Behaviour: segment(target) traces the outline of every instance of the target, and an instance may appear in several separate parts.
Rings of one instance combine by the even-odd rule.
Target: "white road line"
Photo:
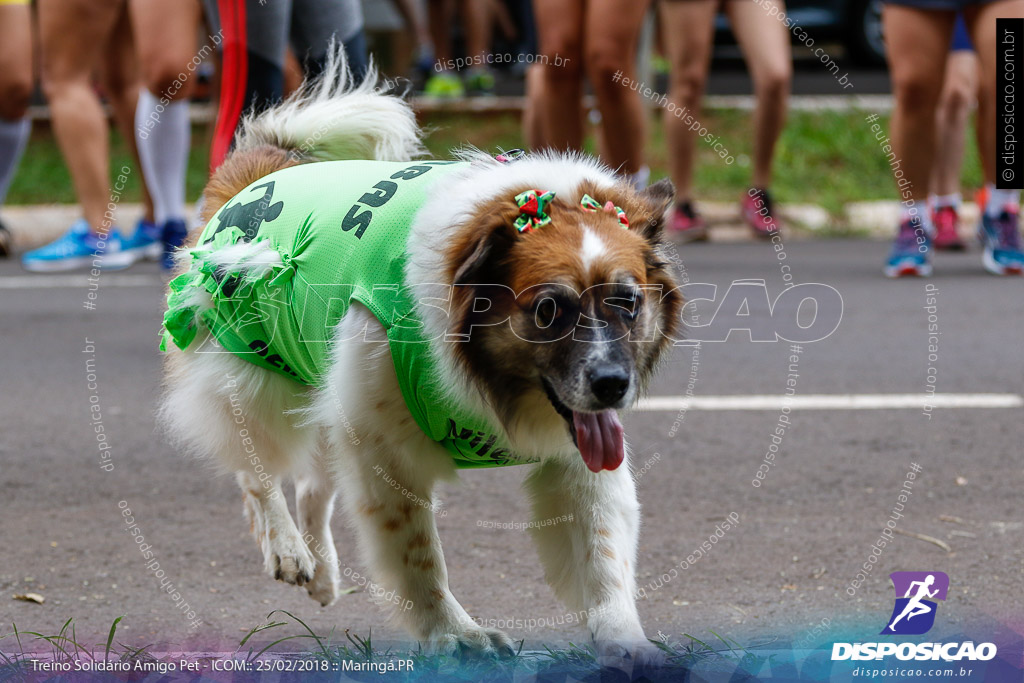
[[[1024,406],[1024,397],[1017,394],[975,393],[957,394],[948,393],[935,395],[915,394],[827,394],[787,396],[780,395],[684,396],[653,396],[641,400],[638,405],[639,411],[665,411],[694,410],[711,411],[780,410],[786,405],[795,410],[829,410],[922,409],[926,404],[939,408],[1014,408]]]
[[[86,274],[60,275],[42,275],[35,275],[0,277],[0,289],[86,288],[88,284]],[[159,286],[163,284],[162,277],[155,275],[131,275],[121,274],[115,275],[107,273],[101,275],[97,278],[100,287],[138,287]]]
[[[1024,406],[1024,397],[1018,394],[967,393],[959,394],[834,394],[799,395],[790,397],[779,395],[728,395],[687,397],[683,396],[652,396],[641,400],[636,409],[647,412],[691,410],[700,411],[771,411],[780,410],[787,405],[793,410],[833,410],[920,409],[927,405],[939,408],[1016,408]],[[87,288],[86,276],[80,274],[68,275],[40,275],[0,277],[0,289]],[[163,286],[163,279],[156,275],[104,274],[100,279],[100,287],[138,287]]]

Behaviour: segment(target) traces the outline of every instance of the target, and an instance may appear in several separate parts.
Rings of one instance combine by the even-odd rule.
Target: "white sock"
[[[17,170],[18,164],[27,142],[31,129],[31,121],[26,117],[16,121],[11,121],[0,119],[0,206],[4,201],[11,182]]]
[[[190,142],[190,128],[188,101],[171,102],[164,106],[159,99],[146,89],[141,89],[139,96],[135,119],[137,145],[147,188],[153,200],[156,224],[161,225],[169,219],[185,219],[185,178]]]
[[[647,165],[641,167],[637,172],[627,175],[627,180],[633,185],[636,190],[643,190],[647,186],[650,175],[650,169]]]
[[[935,209],[942,207],[948,207],[959,208],[962,202],[962,195],[960,192],[956,192],[945,195],[931,195],[929,201],[930,206]]]
[[[934,234],[934,229],[931,220],[930,213],[925,202],[910,201],[902,204],[901,224],[908,220],[912,220],[919,221],[923,229],[929,234]]]
[[[990,217],[995,217],[999,216],[1007,205],[1019,206],[1020,198],[1020,190],[1008,190],[996,189],[994,184],[986,184],[987,196],[987,201],[985,209],[985,214]]]

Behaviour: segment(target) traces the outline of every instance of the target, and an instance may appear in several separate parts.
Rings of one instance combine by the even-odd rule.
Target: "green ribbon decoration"
[[[581,199],[580,203],[582,210],[590,212],[596,212],[602,209],[602,205],[588,194],[584,194]]]
[[[555,197],[555,193],[551,191],[544,192],[537,190],[528,190],[515,196],[515,200],[520,210],[520,216],[515,219],[514,225],[520,233],[532,231],[534,228],[549,224],[552,220],[546,212],[546,208]]]
[[[583,210],[589,212],[597,212],[603,209],[605,212],[614,212],[623,228],[629,229],[629,222],[624,210],[617,206],[613,205],[610,201],[603,205],[588,194],[584,194],[580,201],[580,205]]]
[[[224,231],[216,235],[207,249],[195,248],[190,251],[191,261],[189,270],[173,278],[169,284],[160,350],[165,352],[172,344],[182,350],[187,349],[197,336],[199,309],[194,303],[194,286],[202,287],[209,293],[215,307],[225,298],[246,296],[245,288],[258,279],[267,279],[282,283],[295,272],[289,255],[282,254],[283,265],[275,267],[260,276],[239,276],[236,269],[217,265],[211,257],[215,251],[232,243],[230,232]],[[306,233],[300,230],[300,238]]]

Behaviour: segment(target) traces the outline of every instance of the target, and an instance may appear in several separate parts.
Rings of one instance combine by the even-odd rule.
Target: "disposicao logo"
[[[929,631],[934,623],[937,607],[935,600],[945,601],[949,586],[949,577],[943,572],[904,572],[893,572],[890,576],[893,582],[896,598],[894,607],[887,626],[881,631],[880,635],[920,635]]]
[[[895,572],[890,575],[895,593],[895,604],[886,626],[879,635],[920,635],[928,632],[934,624],[938,602],[946,599],[949,586],[949,577],[943,572],[931,571],[927,572]],[[880,660],[892,655],[901,660],[933,660],[954,661],[963,659],[972,661],[993,659],[998,652],[994,643],[981,643],[977,645],[970,641],[941,643],[929,642],[914,643],[904,642],[834,643],[831,657],[832,661],[843,660]]]

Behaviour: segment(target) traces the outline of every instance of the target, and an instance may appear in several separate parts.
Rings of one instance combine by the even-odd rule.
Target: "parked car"
[[[881,0],[787,0],[786,12],[796,26],[802,27],[815,41],[838,40],[845,46],[851,59],[861,66],[879,66],[885,64],[885,53],[881,17],[883,4]],[[716,42],[733,42],[726,18],[720,15],[716,23]],[[799,42],[794,35],[794,42]]]

